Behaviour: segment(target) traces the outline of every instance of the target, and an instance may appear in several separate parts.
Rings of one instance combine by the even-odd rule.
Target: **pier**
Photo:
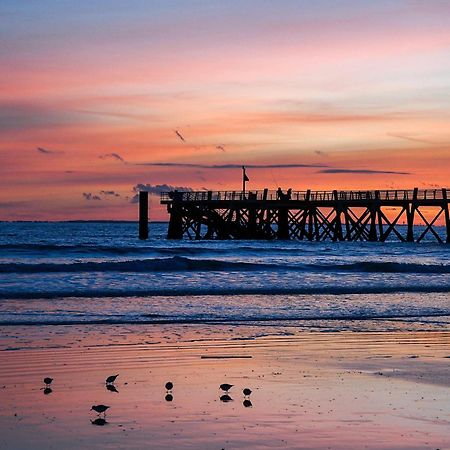
[[[440,243],[450,243],[450,216],[449,212],[450,190],[445,188],[426,190],[415,188],[411,190],[334,191],[271,191],[267,189],[260,191],[237,191],[165,192],[161,194],[161,203],[167,206],[170,217],[167,238],[172,239],[257,239],[263,240],[290,239],[316,241],[382,241],[396,239],[402,242],[420,242],[427,236]]]

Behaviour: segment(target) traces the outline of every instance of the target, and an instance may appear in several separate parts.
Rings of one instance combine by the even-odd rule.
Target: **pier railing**
[[[384,201],[395,200],[443,200],[445,189],[406,190],[402,189],[397,190],[337,191],[292,191],[290,195],[285,192],[282,193],[283,197],[280,198],[279,192],[273,190],[237,191],[183,191],[161,192],[161,203],[169,203],[175,201],[188,202],[211,201],[273,200],[324,201],[342,200],[346,201],[359,200],[363,201],[377,199]]]

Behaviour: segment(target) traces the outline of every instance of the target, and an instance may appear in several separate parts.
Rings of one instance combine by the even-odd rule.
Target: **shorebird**
[[[165,385],[165,387],[167,391],[171,391],[173,388],[173,383],[169,381],[169,383],[168,381]]]
[[[46,385],[50,385],[52,383],[53,379],[54,378],[47,377],[45,379],[44,377],[44,382]]]
[[[245,399],[243,402],[243,406],[247,408],[250,407],[252,407],[252,403],[249,399]]]
[[[233,386],[233,385],[226,383],[224,383],[220,385],[220,389],[224,391],[224,392],[228,392]]]
[[[91,410],[93,410],[97,412],[98,414],[105,413],[107,409],[111,408],[110,407],[105,405],[99,404],[101,405],[93,405],[91,408]]]
[[[118,373],[117,375],[113,375],[109,376],[106,378],[106,382],[107,384],[111,384],[115,382],[116,378],[120,375]]]
[[[243,394],[246,396],[250,396],[251,392],[252,393],[251,389],[247,388],[246,388],[244,389],[243,390]]]
[[[220,401],[224,402],[226,402],[224,403],[229,402],[234,400],[227,394],[225,394],[220,397]]]

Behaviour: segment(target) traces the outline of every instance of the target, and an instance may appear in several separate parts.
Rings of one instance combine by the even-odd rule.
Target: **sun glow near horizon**
[[[444,2],[410,2],[339,2],[339,8],[331,1],[270,3],[252,1],[223,4],[216,2],[99,2],[75,4],[68,2],[2,2],[0,13],[7,19],[2,26],[2,63],[7,69],[0,74],[1,219],[134,219],[133,187],[139,183],[164,184],[200,189],[240,189],[240,171],[232,168],[216,169],[207,166],[235,164],[275,166],[249,171],[250,188],[343,189],[430,188],[448,185],[450,161],[450,88],[450,6]],[[154,220],[167,217],[155,197],[151,215]],[[279,168],[280,163],[297,167]]]

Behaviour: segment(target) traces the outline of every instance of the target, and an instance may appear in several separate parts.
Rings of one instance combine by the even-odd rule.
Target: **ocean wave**
[[[193,316],[183,317],[176,316],[160,317],[152,317],[145,314],[130,316],[129,315],[99,318],[96,316],[86,316],[81,319],[71,316],[63,317],[39,318],[35,320],[31,320],[24,317],[20,317],[16,319],[0,320],[0,326],[39,325],[84,325],[88,324],[103,325],[148,324],[168,325],[175,324],[235,325],[256,324],[265,324],[302,322],[327,321],[335,322],[340,321],[363,321],[386,320],[407,320],[416,319],[420,320],[428,318],[446,318],[450,317],[450,311],[420,311],[413,313],[404,313],[396,312],[384,313],[362,314],[355,312],[332,314],[322,314],[283,316],[266,316],[230,317],[197,317]]]
[[[450,265],[440,264],[427,264],[409,263],[368,261],[359,261],[361,262],[338,264],[310,265],[310,267],[322,270],[344,271],[357,272],[366,272],[371,273],[375,272],[394,273],[438,273],[443,274],[450,273]]]
[[[4,263],[0,264],[0,273],[51,273],[60,272],[64,273],[75,272],[165,272],[190,271],[204,271],[261,270],[275,266],[271,264],[265,264],[238,262],[230,262],[221,260],[209,259],[193,259],[176,256],[171,258],[152,258],[140,260],[94,262],[52,263],[28,264],[30,263]]]
[[[334,295],[367,294],[412,293],[445,293],[450,292],[450,284],[430,285],[414,285],[366,286],[362,284],[358,286],[342,286],[330,285],[306,287],[281,287],[267,286],[255,287],[231,286],[227,288],[220,287],[198,288],[183,288],[177,287],[171,288],[158,286],[153,289],[145,288],[138,289],[116,288],[106,289],[102,288],[96,289],[82,289],[37,291],[27,290],[9,290],[0,291],[0,299],[48,299],[71,298],[121,298],[144,297],[201,296],[229,296],[252,295],[268,296],[275,295]]]
[[[0,273],[61,273],[84,272],[131,272],[136,273],[147,272],[210,271],[259,271],[270,270],[303,271],[367,272],[404,273],[426,273],[445,274],[450,273],[450,265],[438,264],[425,264],[390,262],[361,261],[352,263],[334,264],[285,264],[233,261],[213,259],[194,259],[178,256],[168,258],[153,258],[122,261],[108,261],[96,262],[92,261],[65,263],[0,263]]]
[[[190,253],[191,249],[186,249],[184,247],[174,248],[165,248],[137,246],[129,246],[121,245],[117,246],[88,244],[38,244],[34,243],[30,244],[4,244],[0,245],[0,250],[12,252],[28,252],[32,253],[35,252],[60,253],[65,255],[70,254],[89,254],[114,255],[141,254],[147,254],[153,252],[163,254],[171,254],[182,253],[185,249],[186,253]],[[197,252],[194,247],[192,254],[200,253],[203,251]]]
[[[82,244],[48,244],[32,243],[24,244],[20,243],[10,244],[0,244],[0,250],[8,251],[12,253],[38,253],[46,252],[50,254],[61,254],[66,255],[70,254],[113,255],[126,255],[147,254],[172,255],[177,256],[213,254],[252,254],[261,252],[261,247],[234,245],[229,247],[223,246],[223,240],[219,247],[216,242],[203,243],[199,246],[184,245],[169,247],[150,246],[110,245]],[[299,254],[312,253],[317,250],[306,249],[304,246],[293,247],[263,246],[263,252],[269,254],[283,254],[287,253],[295,255]]]

